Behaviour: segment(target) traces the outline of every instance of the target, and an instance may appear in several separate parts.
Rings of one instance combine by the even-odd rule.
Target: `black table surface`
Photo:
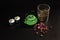
[[[48,0],[50,1],[46,0],[47,1],[42,0],[38,0],[34,1],[30,0],[19,0],[21,1],[17,0],[15,1],[9,1],[7,2],[9,3],[1,4],[1,18],[2,24],[1,22],[2,26],[0,27],[1,31],[1,40],[60,40],[60,13],[59,15],[60,11],[58,6],[60,5],[58,5],[59,3],[56,4],[57,6],[56,5],[57,9],[55,9],[55,3],[54,5],[55,1],[53,0]],[[52,28],[50,32],[48,32],[48,34],[46,36],[42,37],[42,38],[37,36],[33,33],[32,28],[34,26],[30,26],[32,27],[26,25],[23,23],[23,19],[24,19],[27,12],[33,11],[36,13],[33,15],[37,15],[36,10],[36,8],[38,4],[42,4],[43,3],[49,4],[51,8],[49,18],[49,23],[48,21],[49,26],[52,26]],[[20,24],[17,25],[16,23],[14,26],[14,28],[10,28],[8,21],[9,19],[14,17],[18,15],[19,16],[21,16],[21,20]],[[3,6],[2,7],[2,5],[3,5]]]

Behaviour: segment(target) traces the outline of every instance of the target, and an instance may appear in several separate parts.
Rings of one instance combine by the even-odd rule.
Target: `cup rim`
[[[41,11],[40,7],[39,9],[40,5],[42,5],[48,6],[48,12],[50,10],[50,6],[47,4],[40,4],[36,7],[38,8],[36,9]]]

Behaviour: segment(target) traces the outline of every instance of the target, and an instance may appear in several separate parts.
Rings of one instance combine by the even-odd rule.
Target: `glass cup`
[[[47,24],[49,17],[50,6],[47,4],[39,4],[37,7],[37,12],[38,18],[40,22],[43,22]]]

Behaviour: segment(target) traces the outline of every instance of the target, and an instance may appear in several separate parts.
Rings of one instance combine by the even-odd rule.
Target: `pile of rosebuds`
[[[46,25],[42,22],[41,22],[37,24],[33,27],[35,34],[39,35],[37,34],[43,34],[40,36],[42,36],[47,33],[49,29],[47,25]]]

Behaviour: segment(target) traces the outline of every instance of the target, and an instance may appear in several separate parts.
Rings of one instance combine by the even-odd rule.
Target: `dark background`
[[[41,36],[39,39],[44,40],[60,40],[60,28],[59,30],[60,26],[59,28],[60,24],[60,13],[59,15],[60,11],[60,7],[59,9],[60,5],[60,4],[58,0],[57,1],[51,0],[33,0],[35,1],[31,0],[11,0],[7,2],[6,0],[4,2],[3,0],[1,4],[0,2],[0,8],[1,12],[0,10],[1,15],[0,13],[1,17],[1,23],[2,21],[1,25],[3,26],[0,27],[1,31],[1,40],[38,40],[38,38],[39,37],[35,35],[31,29],[31,26],[30,28],[26,25],[23,23],[23,19],[24,19],[26,13],[32,11],[30,10],[34,10],[35,14],[33,15],[36,15],[36,8],[38,4],[40,4],[45,3],[50,5],[51,9],[50,11],[49,22],[48,21],[49,26],[52,26],[54,28],[50,29],[53,31],[47,32],[49,33],[45,36],[41,38]],[[21,21],[19,25],[15,24],[14,26],[11,27],[15,27],[11,29],[9,25],[8,20],[11,18],[13,18],[17,15],[21,16]]]

